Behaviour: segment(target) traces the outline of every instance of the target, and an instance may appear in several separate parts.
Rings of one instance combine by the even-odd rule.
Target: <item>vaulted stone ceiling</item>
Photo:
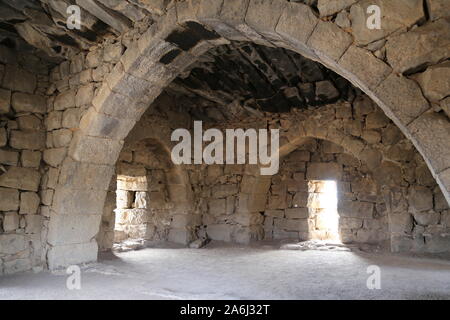
[[[122,35],[128,31],[132,31],[141,25],[147,26],[157,20],[175,0],[0,0],[0,43],[19,51],[30,51],[50,61],[59,62],[72,56],[82,50],[88,50],[90,46],[112,36]],[[81,30],[67,28],[67,21],[72,12],[66,12],[70,5],[77,5],[81,10]],[[302,2],[311,6],[316,10],[317,0],[286,0],[293,2]]]
[[[247,43],[236,42],[213,49],[205,55],[184,74],[178,77],[166,91],[176,96],[182,95],[187,105],[188,112],[200,119],[218,121],[232,118],[237,114],[243,116],[263,111],[274,112],[287,112],[294,108],[315,107],[341,99],[351,99],[353,87],[345,80],[324,67],[297,54],[280,48],[270,48]],[[121,35],[138,32],[140,24],[144,28],[158,20],[173,0],[0,0],[0,44],[22,52],[29,52],[55,64],[72,56],[81,51],[86,51],[95,44]],[[78,5],[81,9],[81,30],[70,30],[67,26],[67,20],[70,14],[66,9],[71,5]],[[316,0],[295,0],[308,4],[316,10]]]
[[[280,48],[272,48],[248,43],[235,42],[215,48],[200,58],[198,62],[191,66],[187,72],[176,79],[169,87],[167,91],[173,94],[183,95],[198,100],[192,104],[198,106],[200,110],[190,110],[195,114],[204,113],[204,106],[210,106],[209,114],[217,120],[222,120],[221,115],[227,119],[231,118],[229,112],[235,111],[236,107],[258,112],[287,112],[294,108],[301,108],[316,107],[334,102],[340,99],[351,100],[354,95],[354,88],[348,81],[328,69],[317,63],[291,51]]]
[[[170,0],[81,0],[0,0],[0,43],[14,49],[21,51],[35,51],[42,56],[56,62],[69,57],[81,50],[86,50],[93,44],[97,43],[110,36],[119,35],[134,28],[137,23],[150,23],[163,13]],[[66,11],[69,5],[78,5],[81,10],[81,30],[75,29],[71,30],[67,28],[67,18],[71,15]]]

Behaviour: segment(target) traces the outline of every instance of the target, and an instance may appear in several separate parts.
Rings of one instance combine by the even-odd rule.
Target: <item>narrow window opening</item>
[[[317,240],[324,240],[340,242],[339,229],[339,216],[337,208],[337,186],[336,181],[328,180],[315,180],[313,181],[309,181],[309,195],[308,206],[310,214],[310,238]]]

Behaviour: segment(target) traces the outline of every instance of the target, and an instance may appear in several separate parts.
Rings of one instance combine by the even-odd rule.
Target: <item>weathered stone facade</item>
[[[183,99],[171,97],[171,93],[165,93],[152,105],[129,135],[119,159],[119,166],[124,165],[130,176],[146,177],[140,190],[132,181],[127,188],[119,177],[117,200],[127,205],[117,204],[118,213],[132,219],[139,215],[140,223],[124,221],[122,228],[136,230],[143,227],[142,232],[128,237],[149,240],[168,240],[186,244],[200,237],[229,242],[248,243],[253,240],[290,238],[301,240],[321,238],[319,231],[315,231],[314,224],[317,220],[317,211],[310,203],[315,201],[310,182],[318,180],[333,180],[337,182],[340,237],[344,243],[370,243],[388,247],[391,251],[444,252],[449,250],[448,231],[448,204],[422,158],[400,131],[366,95],[360,93],[356,96],[349,95],[348,100],[307,110],[294,110],[289,113],[268,113],[264,116],[245,116],[235,122],[217,123],[217,119],[209,120],[223,128],[277,128],[282,131],[280,152],[283,157],[279,173],[273,177],[260,176],[258,168],[246,165],[184,165],[179,167],[186,180],[183,190],[192,190],[191,203],[187,208],[194,208],[189,215],[178,216],[172,208],[170,188],[163,172],[172,166],[165,150],[170,150],[170,145],[166,148],[152,146],[154,136],[170,144],[170,128],[182,127],[191,128],[195,116],[190,116],[191,109],[186,110],[186,117],[178,118],[174,111],[189,107]],[[148,201],[146,210],[136,210],[141,196],[130,192],[150,190],[148,186],[157,183],[159,192],[164,189],[161,203]],[[171,234],[179,231],[180,226],[190,230],[189,237],[170,238]],[[145,233],[149,224],[152,231],[149,235]],[[160,231],[157,235],[153,231],[158,226]]]
[[[347,171],[370,176],[376,189],[376,198],[361,200],[350,182],[350,198],[369,204],[359,210],[349,203],[351,213],[373,210],[373,216],[380,214],[381,228],[373,228],[378,222],[363,219],[362,228],[349,228],[348,237],[368,241],[389,239],[392,251],[449,251],[450,141],[448,61],[450,57],[449,10],[445,0],[374,1],[382,8],[385,26],[381,31],[370,32],[364,28],[367,6],[373,2],[362,0],[343,1],[222,0],[156,1],[154,5],[144,1],[124,1],[124,6],[113,6],[111,1],[101,0],[102,5],[76,1],[92,19],[83,28],[83,37],[67,32],[63,24],[52,26],[64,16],[61,4],[48,0],[29,8],[10,5],[17,17],[13,20],[20,37],[14,38],[15,49],[24,48],[24,40],[47,53],[52,59],[42,59],[42,51],[31,51],[23,55],[0,46],[0,217],[0,272],[7,273],[43,267],[53,268],[96,260],[99,242],[106,248],[113,238],[112,205],[115,192],[113,176],[123,164],[144,165],[145,176],[155,177],[161,168],[146,167],[133,149],[131,159],[123,147],[151,138],[170,153],[170,132],[177,127],[189,128],[193,119],[203,119],[193,110],[180,107],[161,113],[154,101],[163,91],[177,101],[194,102],[209,100],[205,120],[216,126],[218,120],[225,116],[224,125],[235,128],[282,128],[281,155],[293,156],[309,138],[331,141],[361,162],[357,165],[339,163],[345,153],[310,152],[311,161],[305,161],[306,171],[317,162],[343,166],[343,178]],[[264,238],[264,214],[280,194],[271,194],[278,184],[257,174],[255,168],[238,166],[185,166],[165,171],[165,178],[164,192],[147,190],[147,196],[164,194],[164,208],[155,208],[161,228],[152,223],[159,238],[184,243],[205,236],[213,239],[245,243]],[[236,48],[237,41],[273,48],[282,48],[289,57],[295,52],[335,72],[322,79],[296,80],[280,64],[266,65],[275,58],[260,59],[239,45],[240,55],[260,69],[253,77],[240,69],[247,83],[258,74],[273,84],[280,77],[289,84],[272,87],[278,95],[273,102],[285,101],[290,107],[270,110],[269,95],[249,99],[243,91],[235,102],[210,90],[211,96],[200,95],[182,81],[196,76],[193,67],[200,65],[210,49],[223,45]],[[368,95],[344,93],[338,84],[347,80]],[[58,38],[43,35],[66,32],[77,41],[76,49]],[[94,39],[82,40],[100,25],[109,24],[108,31]],[[29,9],[40,10],[52,18],[46,26]],[[214,79],[206,71],[199,78],[213,90]],[[108,6],[121,16],[108,14]],[[225,53],[217,48],[209,56]],[[214,110],[230,109],[218,115]],[[50,71],[46,60],[54,64]],[[170,217],[162,215],[169,210]]]
[[[31,54],[16,55],[6,47],[0,45],[0,262],[0,272],[9,273],[27,270],[34,267],[38,270],[45,266],[45,257],[44,250],[49,214],[40,207],[41,203],[47,199],[47,195],[43,193],[40,186],[49,178],[44,173],[44,165],[42,161],[46,138],[44,118],[47,111],[47,99],[46,95],[49,82],[48,73],[49,63]]]

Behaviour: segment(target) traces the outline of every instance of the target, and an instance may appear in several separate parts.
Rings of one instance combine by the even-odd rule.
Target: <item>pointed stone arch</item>
[[[99,219],[113,168],[127,135],[151,103],[173,79],[210,48],[226,43],[230,40],[249,41],[262,45],[289,49],[321,63],[350,81],[369,95],[413,143],[422,155],[440,186],[448,202],[450,202],[450,124],[446,117],[430,110],[430,105],[415,82],[399,74],[396,66],[391,67],[368,51],[353,44],[353,36],[332,22],[320,20],[309,6],[280,0],[191,0],[176,2],[167,10],[166,14],[126,50],[119,62],[105,80],[92,101],[92,105],[82,119],[79,130],[75,133],[66,158],[60,170],[60,179],[55,191],[50,220],[48,242],[49,246],[48,261],[50,268],[96,260],[97,246],[92,239],[98,229]]]

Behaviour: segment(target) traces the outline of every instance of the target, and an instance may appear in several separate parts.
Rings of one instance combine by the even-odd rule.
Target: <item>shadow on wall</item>
[[[105,241],[98,241],[102,250],[112,249],[113,243],[119,244],[127,240],[137,241],[143,244],[153,242],[170,241],[185,244],[189,243],[193,238],[191,231],[187,229],[184,217],[189,213],[190,208],[187,204],[193,200],[188,198],[188,189],[179,167],[173,166],[166,149],[155,139],[145,139],[136,143],[125,146],[116,165],[116,174],[114,178],[116,185],[115,191],[109,191],[116,196],[109,198],[110,204],[104,204],[108,211],[103,213],[103,224],[108,226],[107,230],[100,230],[99,235],[109,233],[107,237],[99,237]]]

